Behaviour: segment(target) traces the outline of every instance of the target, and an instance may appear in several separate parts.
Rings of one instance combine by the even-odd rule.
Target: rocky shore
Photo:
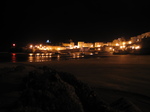
[[[57,71],[46,66],[37,67],[29,66],[24,66],[20,65],[18,66],[1,68],[0,73],[1,80],[0,81],[1,86],[2,93],[1,91],[0,110],[2,112],[142,112],[134,103],[129,100],[125,98],[121,98],[114,102],[110,104],[108,103],[98,96],[95,90],[87,84],[86,84],[79,80],[73,75],[68,73],[60,72]]]

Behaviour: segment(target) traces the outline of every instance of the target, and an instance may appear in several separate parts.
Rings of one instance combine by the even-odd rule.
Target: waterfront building
[[[84,43],[84,46],[83,47],[93,48],[94,47],[93,43]]]
[[[78,42],[78,47],[81,48],[85,47],[89,48],[93,48],[95,46],[93,45],[95,44],[91,43],[79,42],[81,41]]]
[[[62,46],[51,46],[47,44],[48,45],[41,45],[43,44],[35,45],[29,45],[28,49],[27,50],[35,52],[38,50],[45,51],[43,50],[47,51],[51,51],[68,50],[79,50],[86,51],[86,49],[89,50],[91,50],[91,48],[97,51],[109,51],[107,52],[116,51],[125,51],[129,49],[132,50],[138,50],[142,48],[143,44],[142,45],[143,41],[142,43],[143,40],[148,38],[149,36],[150,38],[150,32],[146,32],[148,33],[144,33],[140,35],[133,37],[129,38],[131,39],[127,41],[123,38],[114,39],[112,42],[105,42],[107,43],[100,42],[90,43],[86,43],[83,41],[79,41],[77,45],[75,45],[75,44],[71,39],[69,43],[62,43]],[[45,42],[50,43],[50,41],[48,40]],[[13,46],[15,46],[14,44]]]
[[[80,48],[84,47],[84,42],[83,41],[79,41],[78,44],[79,49]]]
[[[114,39],[112,43],[112,46],[119,46],[120,45],[120,41],[118,39]]]
[[[73,49],[75,45],[74,42],[69,42],[71,43],[62,43],[62,46],[68,48],[69,49]]]
[[[107,42],[107,46],[112,46],[112,42]]]
[[[113,52],[114,50],[115,49],[111,46],[105,46],[104,49],[104,51],[109,52]]]
[[[95,47],[101,47],[105,44],[103,42],[95,42]]]

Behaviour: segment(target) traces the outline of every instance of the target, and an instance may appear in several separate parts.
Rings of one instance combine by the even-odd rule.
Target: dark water
[[[87,56],[83,55],[79,54],[80,53],[65,54],[60,54],[44,53],[0,53],[0,62],[14,62],[12,63],[19,62],[39,62],[54,61],[54,60],[57,61],[64,60],[75,59],[88,58],[92,57],[93,54],[85,55]]]
[[[97,55],[92,53],[86,54],[75,53],[69,54],[60,54],[44,53],[13,53],[0,53],[0,63],[5,62],[14,62],[12,63],[19,62],[42,62],[53,61],[70,60],[85,59],[94,58],[92,59],[97,59],[101,61],[101,63],[115,64],[150,64],[150,55]]]

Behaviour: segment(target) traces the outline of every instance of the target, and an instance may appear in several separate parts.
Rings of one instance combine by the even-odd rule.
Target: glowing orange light
[[[128,44],[131,44],[133,42],[129,41]]]
[[[136,46],[138,47],[135,47],[135,49],[140,49],[140,46]]]
[[[124,42],[121,44],[125,45],[127,43]]]
[[[28,55],[33,56],[33,54],[31,53]]]
[[[118,42],[117,44],[116,42],[116,46],[119,46]]]

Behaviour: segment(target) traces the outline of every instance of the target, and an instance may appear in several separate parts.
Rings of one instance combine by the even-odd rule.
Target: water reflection
[[[55,53],[57,54],[53,53],[13,53],[9,54],[9,53],[6,55],[10,57],[6,59],[8,60],[6,61],[10,62],[10,61],[14,63],[17,62],[42,62],[56,60],[54,61],[66,60],[71,59],[75,59],[86,58],[88,56],[93,55],[92,53],[87,55],[86,54],[82,54],[78,52],[76,53],[65,54],[61,54]],[[8,59],[12,58],[11,59],[11,60]]]
[[[110,63],[113,64],[115,63],[120,64],[137,64],[141,63],[139,64],[148,63],[148,65],[150,61],[150,57],[149,55],[144,56],[140,55],[103,55],[99,54],[101,55],[95,55],[93,52],[93,55],[89,53],[90,54],[83,53],[85,54],[77,53],[61,54],[44,53],[43,54],[41,53],[0,53],[0,62],[14,62],[12,63],[21,62],[37,62],[54,61],[68,60],[73,59],[78,59],[85,58],[83,59],[94,58],[100,60],[102,62],[106,63],[106,62],[110,64]]]
[[[79,58],[83,58],[85,56],[83,54],[77,53],[72,53],[72,58],[74,59],[78,58],[77,59]]]
[[[53,57],[53,60],[55,60],[59,61],[60,59],[60,55],[58,54],[59,55],[54,55],[52,56],[52,53],[43,53],[39,54],[41,53],[35,53],[37,54],[30,53],[29,56],[28,61],[31,62],[39,62],[52,61],[52,59]]]
[[[29,57],[29,62],[33,62],[33,56],[31,54]]]
[[[82,55],[79,53],[65,54],[59,54],[45,53],[37,53],[33,54],[35,53],[30,53],[28,59],[29,62],[42,62],[55,60],[59,61],[62,60],[71,59],[75,59],[84,58],[84,55]]]
[[[12,58],[11,58],[13,63],[17,62],[16,61],[16,53],[12,53]]]
[[[42,54],[39,53],[35,53],[37,54],[30,53],[28,59],[29,62],[40,62],[51,61],[52,56],[51,55],[53,54],[49,53],[45,53],[47,54],[41,53]]]
[[[57,55],[57,59],[59,62],[60,58],[60,55]]]

